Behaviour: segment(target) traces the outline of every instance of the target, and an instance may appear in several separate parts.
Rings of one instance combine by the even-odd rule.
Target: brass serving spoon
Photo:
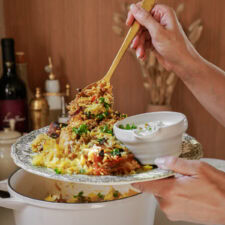
[[[111,82],[110,81],[114,72],[121,60],[129,46],[134,38],[137,34],[140,29],[141,26],[140,25],[137,21],[135,21],[129,30],[125,39],[114,60],[109,70],[105,76],[99,81],[98,82],[103,81],[107,82]],[[147,11],[151,11],[155,3],[155,0],[143,0],[141,6],[141,7]],[[96,82],[89,85],[82,90],[89,89],[94,85],[97,83],[97,82]]]

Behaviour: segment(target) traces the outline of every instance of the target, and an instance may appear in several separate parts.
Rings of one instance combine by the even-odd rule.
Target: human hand
[[[170,220],[175,221],[179,220],[205,224],[225,224],[225,173],[218,170],[206,163],[198,161],[190,161],[173,157],[169,157],[156,160],[156,164],[163,169],[170,169],[184,176],[179,175],[176,177],[154,181],[134,184],[133,186],[143,192],[153,193],[159,202],[160,207]]]
[[[178,67],[182,67],[185,62],[198,55],[191,43],[186,36],[179,22],[173,9],[164,5],[157,5],[152,9],[151,13],[146,12],[143,8],[140,7],[140,3],[136,4],[131,5],[126,24],[129,26],[131,26],[135,18],[142,26],[142,27],[138,34],[134,39],[131,45],[131,48],[135,49],[138,58],[145,58],[145,53],[147,48],[153,48],[156,56],[159,61],[167,70],[171,70],[175,71],[181,69]]]

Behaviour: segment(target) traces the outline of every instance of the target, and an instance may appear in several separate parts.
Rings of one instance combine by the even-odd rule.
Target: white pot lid
[[[13,143],[17,138],[21,137],[21,134],[19,132],[11,130],[10,128],[6,128],[2,131],[0,131],[0,143],[4,143],[8,142],[7,143],[12,141]]]

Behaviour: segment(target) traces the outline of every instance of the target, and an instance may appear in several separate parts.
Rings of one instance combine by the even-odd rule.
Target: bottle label
[[[26,132],[27,130],[27,126],[28,122],[27,117],[27,109],[26,100],[0,100],[0,130],[1,130],[6,127],[9,127],[9,123],[10,119],[15,119],[16,122],[15,129],[16,130],[20,132]]]

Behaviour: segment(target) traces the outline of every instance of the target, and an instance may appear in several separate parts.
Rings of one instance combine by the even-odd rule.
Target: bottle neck
[[[15,63],[13,62],[3,62],[3,76],[6,77],[14,77],[18,76],[16,74],[16,70]]]

